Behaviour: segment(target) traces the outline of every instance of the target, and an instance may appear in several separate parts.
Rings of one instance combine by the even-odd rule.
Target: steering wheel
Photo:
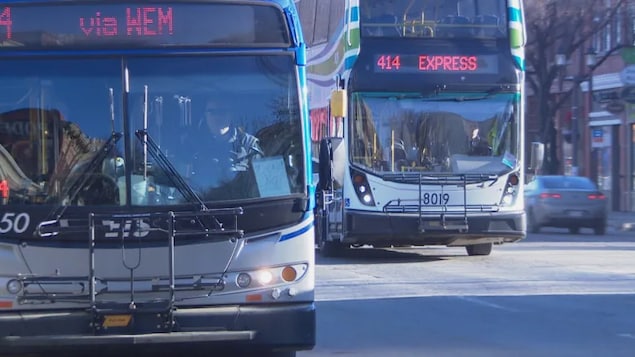
[[[91,175],[91,178],[83,185],[74,201],[78,204],[85,205],[120,205],[119,194],[119,189],[117,184],[112,177],[102,173],[96,173]]]

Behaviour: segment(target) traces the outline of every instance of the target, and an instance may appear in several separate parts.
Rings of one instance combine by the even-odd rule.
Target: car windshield
[[[413,171],[437,173],[499,173],[511,170],[518,164],[519,136],[518,116],[516,95],[510,94],[464,93],[448,93],[427,97],[416,94],[402,94],[354,93],[352,118],[350,126],[350,150],[352,162],[359,166],[379,173]]]
[[[190,188],[204,201],[215,201],[286,195],[304,191],[303,145],[295,73],[291,56],[216,56],[206,57],[157,58],[153,57],[90,59],[4,60],[0,82],[0,165],[3,183],[9,187],[9,203],[72,205],[166,205],[188,203],[193,200],[186,193]],[[207,119],[209,110],[214,110],[214,122],[226,121],[222,138],[212,130],[212,121]],[[127,93],[121,87],[126,80]]]

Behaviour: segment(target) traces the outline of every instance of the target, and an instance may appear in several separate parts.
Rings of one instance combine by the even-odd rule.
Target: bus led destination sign
[[[76,23],[75,34],[81,32],[87,37],[112,37],[121,35],[141,37],[145,36],[172,35],[174,31],[173,7],[123,7],[115,11],[109,12],[96,9],[87,10],[85,14],[77,11],[71,24]],[[20,14],[24,11],[14,10],[10,7],[3,7],[0,13],[0,39],[4,41],[19,40],[19,38],[14,38],[14,25],[21,30],[22,26],[21,21],[29,21],[20,17],[14,19],[13,12]]]
[[[85,47],[109,45],[123,47],[187,46],[197,45],[208,46],[217,43],[257,43],[261,42],[274,43],[288,43],[287,34],[277,27],[270,25],[281,22],[281,12],[272,7],[254,4],[247,6],[228,3],[175,3],[163,2],[153,4],[145,1],[137,3],[84,3],[62,2],[55,5],[31,3],[0,6],[0,50],[32,49],[62,47]],[[234,26],[242,22],[245,26]]]
[[[405,55],[401,54],[380,54],[375,57],[375,72],[386,73],[419,73],[423,72],[432,73],[465,73],[488,74],[497,72],[497,61],[496,56],[486,55],[479,56],[475,55],[447,55],[425,54],[414,55],[410,54]]]

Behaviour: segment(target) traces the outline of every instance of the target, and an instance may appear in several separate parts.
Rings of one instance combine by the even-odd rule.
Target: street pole
[[[584,133],[588,133],[588,120],[590,120],[590,115],[594,109],[593,84],[593,74],[594,68],[596,64],[596,53],[593,47],[589,47],[585,55],[585,63],[588,68],[588,93],[587,122]],[[587,175],[591,175],[595,170],[591,168],[591,163],[595,160],[589,160],[589,155],[596,155],[595,152],[597,149],[592,148],[592,143],[590,140],[589,134],[587,134],[586,138],[588,146],[585,151],[586,162],[585,169]],[[592,180],[599,184],[597,176],[592,178]]]
[[[593,111],[593,105],[594,101],[593,94],[593,73],[594,72],[590,71],[588,79],[588,101],[587,120],[590,120],[590,116]],[[587,159],[587,163],[586,171],[588,174],[593,171],[587,166],[591,166]],[[586,150],[590,150],[591,153],[594,149],[590,147]],[[596,183],[597,185],[597,179],[593,179]],[[589,146],[593,145],[591,144],[593,143],[589,142]],[[589,70],[592,70],[591,66]],[[588,126],[588,121],[587,122],[587,128]],[[588,137],[587,140],[589,140]]]
[[[572,162],[571,175],[578,176],[578,120],[579,98],[579,94],[580,90],[577,85],[573,93],[571,113],[572,113],[571,122],[571,131],[572,153]]]
[[[559,82],[560,88],[560,94],[562,93],[563,87],[563,83],[565,79],[566,66],[568,65],[568,60],[566,55],[558,52],[555,56],[555,62],[554,60],[555,65],[558,69],[559,74],[560,78]],[[572,120],[571,125],[573,126],[573,121],[576,116],[576,110],[577,106],[573,97],[571,100],[571,108]],[[573,140],[573,128],[572,129],[572,142]],[[565,172],[567,171],[565,165]],[[553,147],[551,150],[555,150]],[[574,164],[572,161],[572,165]]]

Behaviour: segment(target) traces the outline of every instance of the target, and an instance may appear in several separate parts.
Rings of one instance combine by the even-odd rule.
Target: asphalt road
[[[566,230],[546,229],[540,234],[532,235],[522,242],[495,247],[491,256],[483,257],[468,257],[463,248],[411,248],[384,250],[356,249],[343,258],[318,258],[316,285],[318,340],[315,350],[300,352],[298,356],[635,356],[635,233],[610,231],[606,236],[596,236],[584,230],[578,235],[570,235]]]
[[[495,247],[491,255],[483,257],[468,257],[464,248],[431,247],[388,249],[353,249],[347,256],[339,258],[317,258],[316,291],[317,319],[317,345],[313,350],[299,352],[298,357],[321,356],[399,357],[404,356],[463,357],[532,356],[618,357],[635,356],[635,233],[615,230],[604,236],[596,236],[589,230],[571,236],[567,230],[545,229],[540,234],[530,235],[525,241]],[[103,356],[245,356],[244,351],[233,349],[167,349],[160,347],[129,353],[94,350],[85,356]]]

